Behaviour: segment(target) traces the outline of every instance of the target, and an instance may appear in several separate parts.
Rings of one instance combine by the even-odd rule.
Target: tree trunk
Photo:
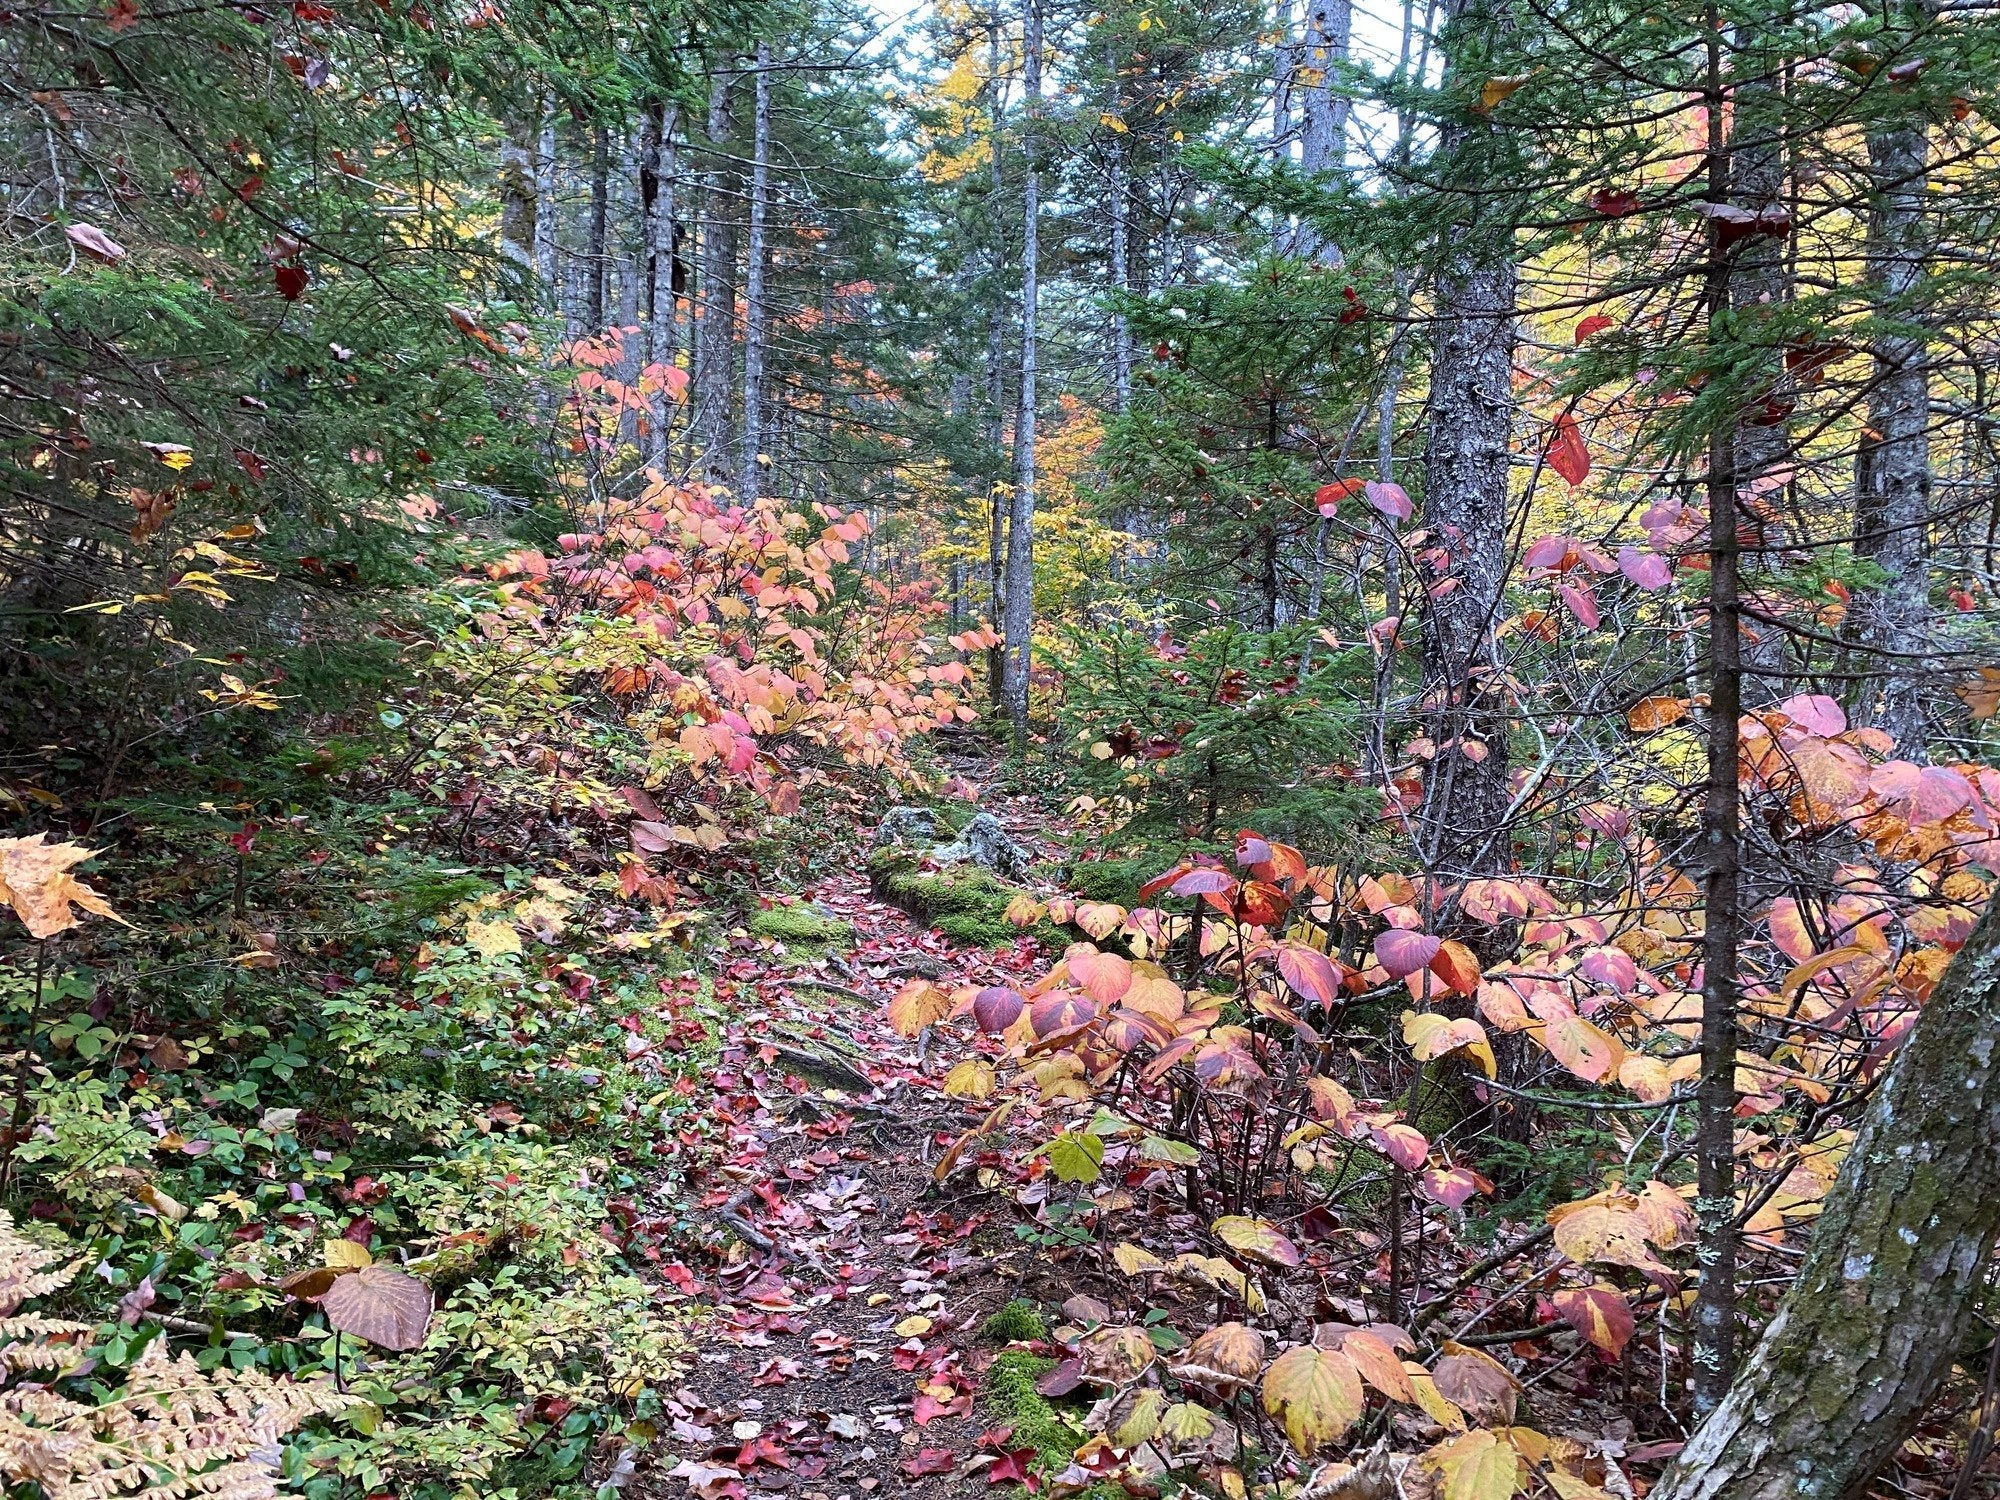
[[[698,448],[710,481],[729,482],[728,463],[734,339],[736,238],[731,177],[721,154],[730,130],[730,77],[720,70],[712,80],[704,133],[712,152],[706,173],[697,299],[695,395]]]
[[[607,322],[607,292],[610,156],[609,133],[606,127],[599,125],[593,128],[591,189],[585,274],[585,332],[594,335],[603,333]]]
[[[1719,1401],[1732,1376],[1735,1353],[1737,1210],[1735,1195],[1735,1127],[1742,844],[1739,792],[1739,726],[1743,697],[1743,636],[1738,593],[1740,530],[1736,457],[1737,423],[1721,423],[1711,435],[1705,483],[1709,520],[1707,778],[1702,810],[1704,911],[1701,1057],[1696,1120],[1698,1261],[1701,1271],[1692,1320],[1693,1397],[1697,1413],[1704,1416]],[[1707,122],[1706,199],[1712,207],[1728,203],[1731,158],[1723,137],[1724,93],[1721,35],[1713,30],[1707,40],[1706,117]],[[1709,338],[1717,340],[1731,309],[1733,265],[1716,218],[1711,218],[1704,290]]]
[[[1794,294],[1790,232],[1783,235],[1757,234],[1737,245],[1729,292],[1742,354],[1750,349],[1763,373],[1749,397],[1732,446],[1741,518],[1751,549],[1744,566],[1754,608],[1777,613],[1755,589],[1760,578],[1780,572],[1789,530],[1787,485],[1783,477],[1793,457],[1788,417],[1796,394],[1783,362],[1783,337],[1775,330]],[[1780,57],[1758,47],[1754,37],[1738,35],[1736,65],[1742,80],[1734,90],[1728,149],[1730,193],[1737,206],[1753,214],[1791,218],[1789,173],[1784,144],[1788,91]],[[1755,618],[1744,621],[1744,698],[1754,708],[1787,696],[1786,641],[1782,628]]]
[[[1035,503],[1038,322],[1039,179],[1042,25],[1039,0],[1023,0],[1024,42],[1024,138],[1021,342],[1019,403],[1015,435],[1015,479],[1009,506],[1003,631],[1005,655],[1003,694],[1017,741],[1025,748],[1028,717],[1033,617],[1033,519]]]
[[[1456,587],[1425,602],[1422,621],[1423,722],[1435,750],[1417,819],[1419,854],[1428,873],[1449,881],[1506,871],[1511,861],[1505,822],[1509,803],[1508,708],[1496,637],[1508,564],[1509,486],[1516,287],[1511,238],[1503,225],[1482,224],[1478,196],[1467,195],[1472,222],[1457,227],[1458,248],[1436,281],[1423,524],[1450,552]],[[1453,123],[1440,132],[1440,153],[1461,152],[1473,127]],[[1473,0],[1449,0],[1446,25],[1470,25]]]
[[[1867,412],[1872,438],[1864,438],[1857,476],[1855,548],[1888,576],[1856,597],[1857,634],[1864,651],[1875,653],[1862,667],[1882,675],[1865,681],[1857,695],[1857,719],[1888,731],[1905,757],[1924,758],[1924,731],[1920,668],[1929,622],[1929,399],[1926,343],[1909,304],[1921,278],[1929,132],[1922,112],[1910,107],[1905,121],[1869,131],[1867,140],[1873,189],[1866,250],[1870,296],[1875,317],[1899,326],[1878,336],[1873,345],[1875,379]]]
[[[508,118],[501,150],[499,182],[501,200],[500,245],[503,258],[517,271],[524,300],[535,280],[539,198],[535,157],[539,120],[532,117]]]
[[[2000,906],[1990,906],[1964,948],[1957,954],[1876,1092],[1816,1225],[1799,1275],[1742,1372],[1654,1490],[1654,1500],[1858,1500],[1915,1427],[1969,1338],[2000,1221]]]
[[[760,39],[755,54],[752,179],[749,202],[745,310],[743,413],[743,445],[737,498],[747,501],[757,498],[761,488],[763,421],[766,396],[767,318],[765,303],[770,136],[770,46]]]
[[[1308,175],[1340,172],[1344,162],[1349,101],[1334,85],[1334,70],[1349,57],[1352,17],[1351,0],[1308,0],[1304,44],[1294,77],[1302,97],[1300,169]],[[1342,263],[1341,251],[1332,242],[1324,240],[1310,224],[1299,226],[1292,254],[1333,267]]]
[[[538,208],[533,241],[534,267],[542,285],[545,299],[560,288],[558,260],[557,139],[553,120],[544,98],[540,104],[541,113],[537,144],[534,157],[535,189]]]
[[[651,103],[646,114],[647,150],[642,156],[641,177],[644,258],[645,364],[673,365],[680,348],[678,294],[674,272],[677,264],[678,213],[677,194],[678,159],[673,137],[679,118],[678,105]],[[646,462],[661,470],[666,467],[675,401],[665,392],[649,399]]]

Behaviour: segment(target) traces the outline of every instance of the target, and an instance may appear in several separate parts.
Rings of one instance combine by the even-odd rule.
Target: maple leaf
[[[900,1464],[901,1472],[912,1478],[951,1472],[957,1465],[957,1456],[949,1449],[930,1447],[923,1447],[911,1458]]]
[[[1008,1483],[1016,1483],[1032,1489],[1035,1485],[1028,1468],[1038,1456],[1034,1448],[1020,1448],[1002,1452],[987,1469],[987,1484],[991,1486]]]
[[[31,837],[0,839],[0,902],[10,905],[35,938],[47,938],[79,925],[80,919],[71,912],[72,905],[124,924],[101,895],[67,872],[101,852],[70,843],[48,844],[44,834]]]

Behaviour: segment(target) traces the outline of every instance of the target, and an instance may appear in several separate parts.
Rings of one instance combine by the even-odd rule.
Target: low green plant
[[[1369,662],[1357,651],[1330,651],[1304,626],[1263,633],[1219,623],[1179,639],[1128,628],[1072,632],[1064,639],[1062,733],[1068,781],[1112,812],[1125,842],[1213,841],[1240,827],[1253,827],[1316,852],[1351,851],[1379,808],[1378,798],[1351,775]]]

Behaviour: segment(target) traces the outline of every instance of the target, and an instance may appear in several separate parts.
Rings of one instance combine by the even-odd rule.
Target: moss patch
[[[1067,1466],[1084,1434],[1036,1389],[1036,1382],[1053,1367],[1056,1361],[1021,1350],[1007,1349],[998,1354],[986,1372],[984,1394],[988,1403],[1013,1431],[1013,1442],[1035,1448],[1044,1463],[1058,1469]]]
[[[1095,902],[1111,902],[1129,907],[1136,903],[1138,889],[1147,880],[1173,866],[1171,858],[1138,856],[1079,861],[1065,871],[1066,883],[1083,899]]]
[[[775,939],[789,946],[827,946],[850,944],[855,937],[851,923],[830,916],[802,904],[762,909],[751,915],[745,926],[753,935]]]
[[[980,867],[970,865],[928,872],[919,869],[917,858],[906,850],[892,847],[874,851],[867,864],[875,896],[895,904],[921,921],[928,922],[953,941],[980,946],[1004,946],[1020,935],[1004,914],[1020,891]]]
[[[1048,1335],[1047,1323],[1037,1305],[1028,1299],[1014,1299],[986,1320],[981,1329],[981,1336],[994,1343],[1027,1342],[1046,1339]]]

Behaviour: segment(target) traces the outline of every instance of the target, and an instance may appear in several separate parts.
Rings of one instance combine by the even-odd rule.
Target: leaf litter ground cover
[[[1022,1449],[975,1399],[991,1351],[977,1336],[981,1326],[1014,1292],[1006,1277],[1025,1252],[992,1255],[1013,1208],[989,1196],[983,1208],[940,1200],[928,1167],[937,1145],[965,1128],[968,1106],[939,1092],[940,1060],[887,1025],[885,1003],[913,976],[948,985],[1018,983],[1041,960],[1029,943],[996,952],[955,946],[870,896],[865,875],[834,877],[809,893],[815,905],[855,927],[852,951],[799,966],[767,948],[724,965],[716,995],[739,1006],[706,1084],[714,1090],[707,1114],[720,1130],[690,1146],[690,1171],[704,1185],[698,1206],[737,1238],[728,1258],[702,1273],[675,1262],[663,1268],[670,1283],[707,1306],[695,1365],[668,1403],[661,1452],[649,1458],[637,1493],[691,1493],[705,1500],[780,1492],[815,1500],[870,1494],[953,1495],[1026,1481],[1033,1449]]]

